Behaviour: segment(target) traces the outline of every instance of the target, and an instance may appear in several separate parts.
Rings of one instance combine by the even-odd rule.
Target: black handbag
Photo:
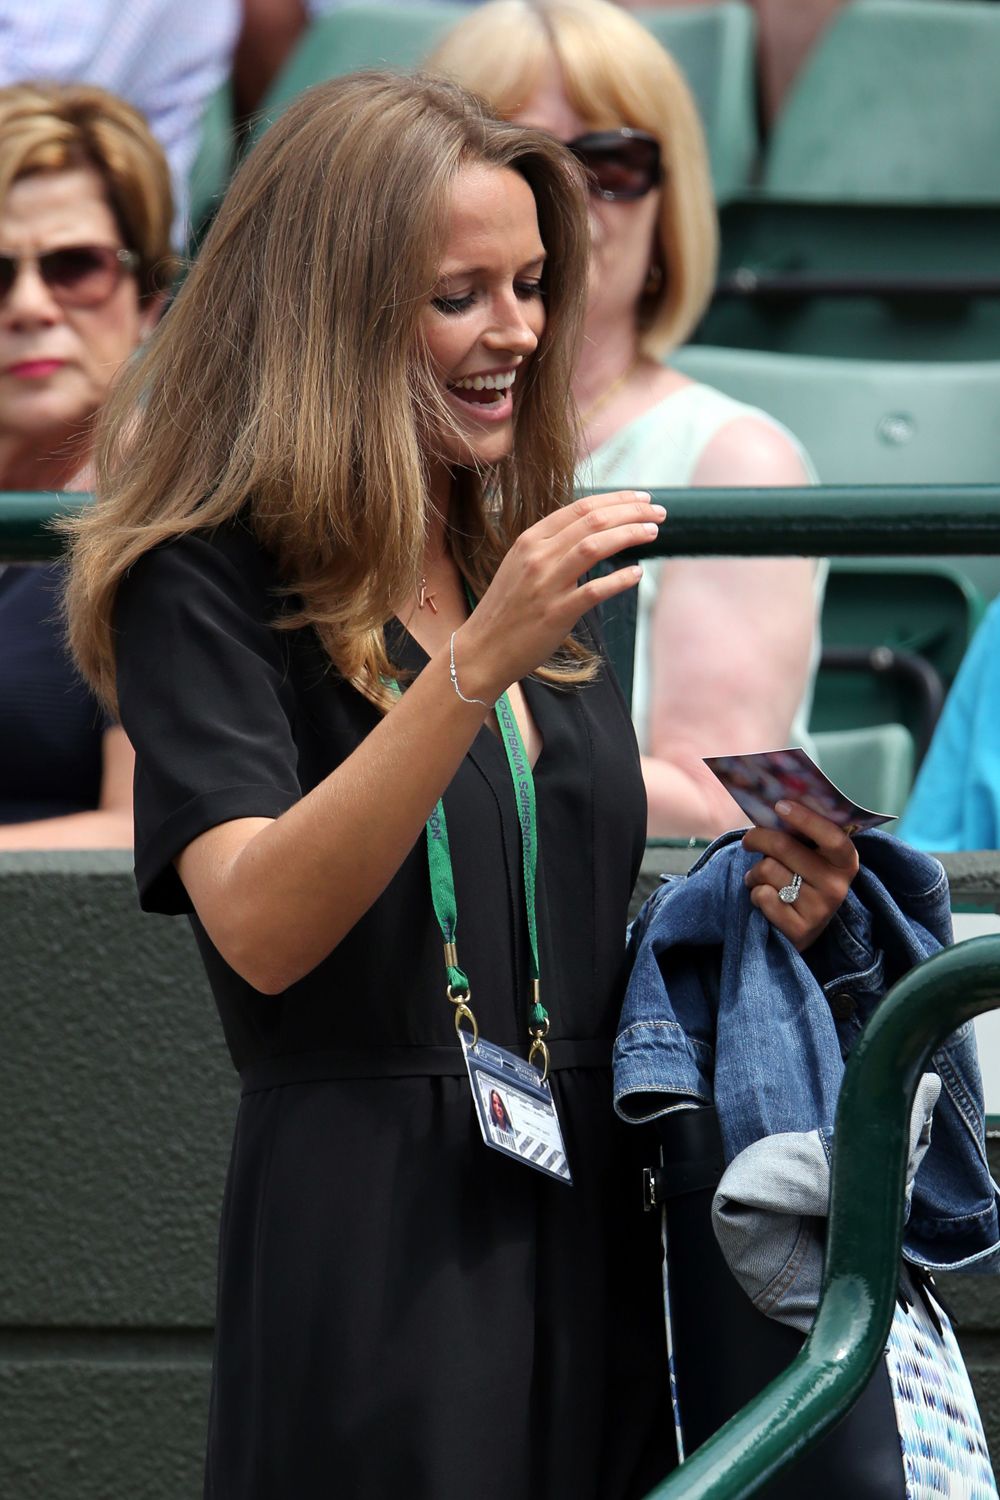
[[[651,1139],[660,1161],[645,1171],[646,1206],[663,1211],[668,1259],[669,1314],[678,1414],[685,1454],[689,1455],[792,1362],[805,1340],[800,1332],[765,1316],[755,1307],[726,1264],[711,1225],[711,1204],[725,1165],[717,1113],[713,1106],[676,1110],[653,1123]],[[906,1500],[907,1490],[891,1385],[885,1359],[881,1359],[857,1403],[810,1452],[758,1492],[769,1500]]]

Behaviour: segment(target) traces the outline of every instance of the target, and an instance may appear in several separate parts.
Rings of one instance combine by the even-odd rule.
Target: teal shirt
[[[998,848],[1000,824],[1000,598],[991,604],[967,652],[948,697],[898,832],[914,847],[939,852]]]

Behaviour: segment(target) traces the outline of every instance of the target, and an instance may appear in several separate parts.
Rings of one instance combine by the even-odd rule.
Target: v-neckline
[[[543,723],[544,711],[539,717],[538,706],[544,699],[544,694],[536,691],[541,685],[528,677],[519,683],[536,730],[541,740],[541,746],[535,760],[529,764],[533,777],[544,760],[549,736]],[[396,637],[408,652],[418,659],[422,668],[431,660],[429,654],[397,617],[393,617],[388,627],[391,635]],[[505,767],[507,760],[498,725],[495,731],[491,724],[496,722],[495,711],[490,709],[491,719],[485,719],[473,744],[479,744],[483,735],[501,754]],[[522,727],[518,724],[519,733]]]

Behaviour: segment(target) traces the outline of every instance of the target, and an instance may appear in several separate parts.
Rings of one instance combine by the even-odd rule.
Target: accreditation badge
[[[477,1115],[486,1145],[569,1185],[572,1180],[555,1104],[549,1083],[543,1081],[537,1068],[512,1052],[496,1045],[481,1037],[476,1041],[465,1028],[459,1028],[458,1033],[462,1045]]]

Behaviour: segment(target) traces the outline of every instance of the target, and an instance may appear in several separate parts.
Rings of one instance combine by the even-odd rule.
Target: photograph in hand
[[[765,828],[792,829],[774,810],[779,799],[797,803],[826,817],[850,835],[891,822],[895,815],[879,813],[862,807],[842,793],[802,748],[794,747],[750,754],[706,757],[705,763],[755,825]]]

